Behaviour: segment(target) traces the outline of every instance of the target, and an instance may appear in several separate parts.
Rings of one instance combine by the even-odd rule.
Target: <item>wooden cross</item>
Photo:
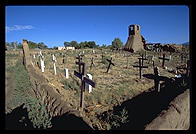
[[[87,83],[93,87],[95,87],[95,82],[94,82],[86,77],[84,77],[85,69],[85,63],[82,64],[83,68],[81,73],[80,73],[76,71],[74,71],[74,75],[78,77],[81,81],[81,92],[80,103],[80,107],[83,108],[84,95],[85,87],[85,83]]]
[[[82,62],[82,57],[81,56],[83,55],[77,55],[79,56],[75,58],[79,60],[75,62],[75,63],[79,65],[79,73],[81,73],[81,66],[84,65],[84,62]]]
[[[102,61],[103,63],[103,58],[106,56],[103,55],[103,51],[101,57],[102,55]]]
[[[109,65],[108,65],[106,73],[108,73],[111,65],[115,66],[113,62],[112,64],[112,56],[110,60],[109,59],[105,59],[109,62]]]
[[[91,70],[92,66],[96,66],[94,64],[94,58],[92,56],[91,60],[91,64],[90,68]]]
[[[167,58],[165,58],[165,54],[163,54],[163,57],[160,57],[158,58],[162,60],[162,65],[163,69],[164,67],[165,60],[169,60],[168,61],[170,60]]]
[[[143,65],[143,61],[148,59],[145,57],[145,59],[142,53],[142,56],[137,59],[141,59],[142,61],[142,67]]]
[[[148,68],[148,66],[145,66],[141,65],[141,58],[137,58],[139,59],[139,66],[137,65],[138,66],[133,65],[133,67],[139,67],[140,78],[141,80],[141,72],[142,70],[140,69],[144,68]]]

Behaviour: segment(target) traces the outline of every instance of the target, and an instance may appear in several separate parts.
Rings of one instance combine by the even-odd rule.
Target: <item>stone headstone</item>
[[[92,91],[92,86],[87,83],[85,83],[86,90],[90,91],[88,92],[91,93]],[[92,75],[90,74],[86,74],[86,77],[91,80],[92,80]]]
[[[30,63],[31,59],[30,61],[29,47],[26,39],[23,39],[23,63],[25,67],[26,67],[32,63]]]
[[[65,76],[67,80],[69,77],[68,69],[66,68],[64,68]]]

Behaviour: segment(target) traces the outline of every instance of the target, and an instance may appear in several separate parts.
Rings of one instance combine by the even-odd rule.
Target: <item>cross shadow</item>
[[[173,80],[169,78],[165,77],[161,77],[160,79],[165,81],[164,82],[160,89],[161,89],[159,93],[153,90],[152,92],[152,88],[148,89],[147,91],[140,94],[129,100],[125,101],[119,106],[117,106],[113,107],[113,110],[114,114],[118,114],[124,107],[128,112],[128,118],[129,122],[125,124],[120,124],[122,125],[118,128],[112,128],[112,130],[138,130],[144,130],[146,125],[148,124],[160,114],[162,110],[167,110],[169,106],[169,103],[177,96],[185,91],[188,87],[179,87],[179,81],[177,80]],[[147,74],[143,76],[150,79],[154,79],[154,75],[150,74]]]
[[[60,116],[55,117],[51,120],[53,127],[48,130],[92,130],[92,128],[80,117],[78,117],[73,114],[68,114],[66,113]]]
[[[33,125],[28,117],[28,113],[26,107],[24,110],[23,107],[24,104],[16,108],[10,113],[6,115],[5,116],[5,129],[10,130],[31,130],[35,129],[33,127]],[[25,117],[25,119],[23,120],[20,119],[23,117]]]

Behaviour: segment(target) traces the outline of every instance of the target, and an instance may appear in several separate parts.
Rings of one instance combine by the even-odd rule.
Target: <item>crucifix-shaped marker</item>
[[[81,81],[81,92],[80,103],[80,107],[83,108],[84,94],[83,94],[85,90],[85,83],[87,83],[93,87],[95,87],[95,82],[94,82],[91,80],[85,77],[84,78],[85,68],[85,63],[82,62],[81,66],[82,64],[82,72],[78,73],[80,72],[74,71],[74,75],[78,77]]]
[[[79,60],[75,63],[79,65],[79,73],[81,73],[81,65],[83,64],[82,59],[82,55],[77,55],[79,56],[75,58]]]
[[[105,56],[103,55],[103,51],[101,57],[102,55],[102,63]]]
[[[141,59],[142,63],[141,64],[143,67],[143,61],[146,60],[147,60],[147,58],[143,56],[143,53],[142,56],[137,59]]]
[[[95,66],[94,63],[94,58],[92,56],[91,61],[90,69],[93,67],[91,66]]]
[[[139,67],[140,78],[141,80],[141,72],[142,70],[140,69],[144,68],[148,68],[148,66],[145,66],[141,65],[141,58],[137,58],[139,59],[139,66],[137,65],[138,66],[133,65],[133,67]]]
[[[163,57],[160,57],[158,58],[162,60],[162,67],[164,68],[165,59],[166,61],[167,59],[169,62],[169,58],[165,58],[165,54],[163,54]]]
[[[105,59],[109,62],[108,68],[107,66],[107,71],[106,72],[108,73],[111,65],[115,66],[113,62],[112,64],[112,56],[110,60],[109,59]]]

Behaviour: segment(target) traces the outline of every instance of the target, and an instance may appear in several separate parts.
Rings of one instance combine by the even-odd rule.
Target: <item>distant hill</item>
[[[189,42],[186,42],[181,45],[189,45]]]

